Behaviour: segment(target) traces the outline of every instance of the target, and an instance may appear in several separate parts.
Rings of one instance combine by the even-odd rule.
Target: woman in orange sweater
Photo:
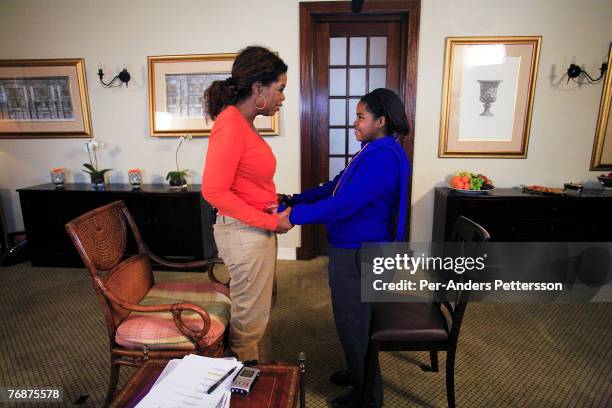
[[[219,212],[214,227],[216,245],[230,275],[230,294],[232,299],[229,342],[231,348],[242,361],[254,359],[265,361],[271,359],[268,324],[276,265],[277,245],[275,233],[285,233],[292,227],[287,218],[288,211],[278,214],[274,210],[277,198],[273,177],[276,169],[276,161],[272,150],[257,131],[254,122],[257,115],[271,116],[278,111],[285,98],[283,93],[287,82],[287,66],[277,55],[262,47],[251,46],[240,52],[232,67],[231,77],[223,81],[214,81],[204,94],[204,100],[207,117],[215,120],[210,137],[202,181],[202,195]]]

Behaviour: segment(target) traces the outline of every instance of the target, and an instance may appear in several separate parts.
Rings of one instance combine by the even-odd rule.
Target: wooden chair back
[[[481,226],[470,219],[463,216],[459,216],[454,225],[451,235],[451,240],[455,242],[464,243],[468,243],[470,252],[475,251],[476,245],[490,240],[490,234]],[[443,302],[451,317],[451,326],[449,336],[449,344],[451,348],[456,348],[463,317],[465,312],[470,295],[470,291],[466,290],[457,290],[452,301]],[[473,253],[463,253],[464,256],[471,256],[476,255]]]
[[[154,280],[150,261],[143,250],[144,245],[140,234],[128,210],[123,201],[118,201],[88,212],[65,225],[66,229],[77,249],[89,273],[107,323],[109,336],[112,342],[117,326],[129,312],[113,300],[120,299],[128,303],[137,304],[154,284]],[[124,259],[126,246],[128,238],[127,225],[129,225],[137,244],[139,251],[137,255]]]

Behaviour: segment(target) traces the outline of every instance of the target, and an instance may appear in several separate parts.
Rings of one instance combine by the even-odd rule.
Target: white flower
[[[104,142],[94,139],[90,139],[85,143],[85,147],[87,152],[95,151],[96,149],[104,147]]]
[[[97,149],[104,147],[105,143],[99,140],[93,139],[89,139],[85,144],[86,150],[88,154],[90,163],[93,168],[97,171],[98,170]],[[93,160],[92,157],[92,152],[93,154]]]
[[[181,146],[185,140],[189,141],[192,140],[192,135],[190,134],[185,134],[180,137],[180,141],[177,147],[175,154],[175,158],[177,169],[177,171],[180,171],[178,160],[178,156],[179,152]]]

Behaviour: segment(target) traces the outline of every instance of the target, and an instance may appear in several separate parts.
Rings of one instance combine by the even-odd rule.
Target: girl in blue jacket
[[[329,281],[334,319],[345,356],[348,370],[334,373],[329,380],[339,385],[352,385],[348,393],[335,398],[332,402],[334,407],[345,407],[360,406],[360,393],[364,380],[364,370],[369,334],[371,304],[361,302],[360,281],[360,250],[362,242],[380,242],[403,241],[410,167],[408,158],[401,144],[402,139],[408,132],[408,122],[402,102],[392,90],[377,89],[362,97],[356,109],[357,118],[354,122],[355,135],[362,147],[345,168],[331,181],[323,185],[293,196],[286,204],[292,207],[289,217],[291,224],[325,223],[328,230],[329,254]],[[382,407],[382,385],[378,368],[374,389],[373,407]]]

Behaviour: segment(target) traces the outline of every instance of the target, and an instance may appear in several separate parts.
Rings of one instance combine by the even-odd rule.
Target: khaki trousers
[[[214,226],[214,235],[220,258],[224,261],[230,276],[231,313],[229,339],[231,350],[235,352],[241,361],[256,359],[260,361],[271,361],[271,337],[268,325],[272,299],[273,283],[275,279],[277,251],[277,240],[274,232],[261,229],[250,226],[230,217],[219,215]]]

